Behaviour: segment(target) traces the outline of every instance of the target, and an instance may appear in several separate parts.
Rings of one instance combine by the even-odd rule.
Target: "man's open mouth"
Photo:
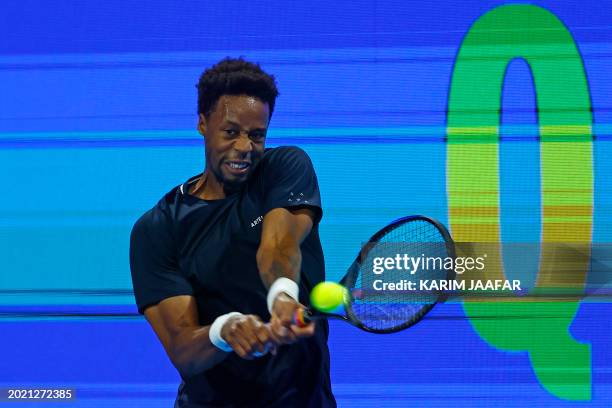
[[[229,162],[225,162],[225,163],[232,173],[237,174],[243,174],[247,172],[250,166],[250,162],[242,161],[227,161]]]

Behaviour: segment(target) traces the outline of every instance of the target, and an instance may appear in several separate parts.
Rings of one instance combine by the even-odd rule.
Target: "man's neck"
[[[206,170],[190,191],[190,194],[204,200],[217,200],[225,198],[234,192],[225,189],[222,183],[219,182],[210,170]]]

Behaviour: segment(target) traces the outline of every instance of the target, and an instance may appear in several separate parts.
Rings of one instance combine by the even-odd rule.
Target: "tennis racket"
[[[311,308],[298,310],[293,317],[294,324],[303,327],[313,320],[320,318],[334,318],[343,320],[363,330],[373,333],[394,333],[410,327],[420,321],[436,304],[444,301],[449,294],[439,290],[422,290],[421,281],[426,282],[455,279],[454,265],[455,251],[453,240],[445,227],[435,220],[424,216],[416,215],[398,219],[375,233],[364,246],[340,282],[347,290],[342,310],[336,313],[321,313]]]

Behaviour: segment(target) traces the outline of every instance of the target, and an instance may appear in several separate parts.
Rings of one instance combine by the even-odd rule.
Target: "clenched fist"
[[[226,321],[221,330],[221,336],[233,349],[241,358],[250,360],[269,352],[276,355],[276,348],[280,343],[278,338],[272,331],[269,325],[264,324],[258,316],[254,315],[241,315],[232,317]]]
[[[313,336],[315,331],[315,326],[313,321],[303,328],[293,324],[293,317],[295,312],[300,308],[306,308],[292,298],[284,293],[280,293],[276,298],[273,305],[272,316],[270,321],[271,331],[276,338],[280,341],[280,344],[289,344],[295,342],[300,338]]]

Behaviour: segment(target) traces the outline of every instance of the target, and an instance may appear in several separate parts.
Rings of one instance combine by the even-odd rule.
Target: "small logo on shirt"
[[[304,195],[303,193],[299,193],[299,195],[295,194],[292,192],[291,191],[289,197],[287,201],[290,202],[300,202],[304,199]],[[304,200],[303,202],[308,204],[308,200]]]
[[[256,226],[262,222],[263,218],[263,216],[259,216],[251,222],[251,226],[252,228]]]

